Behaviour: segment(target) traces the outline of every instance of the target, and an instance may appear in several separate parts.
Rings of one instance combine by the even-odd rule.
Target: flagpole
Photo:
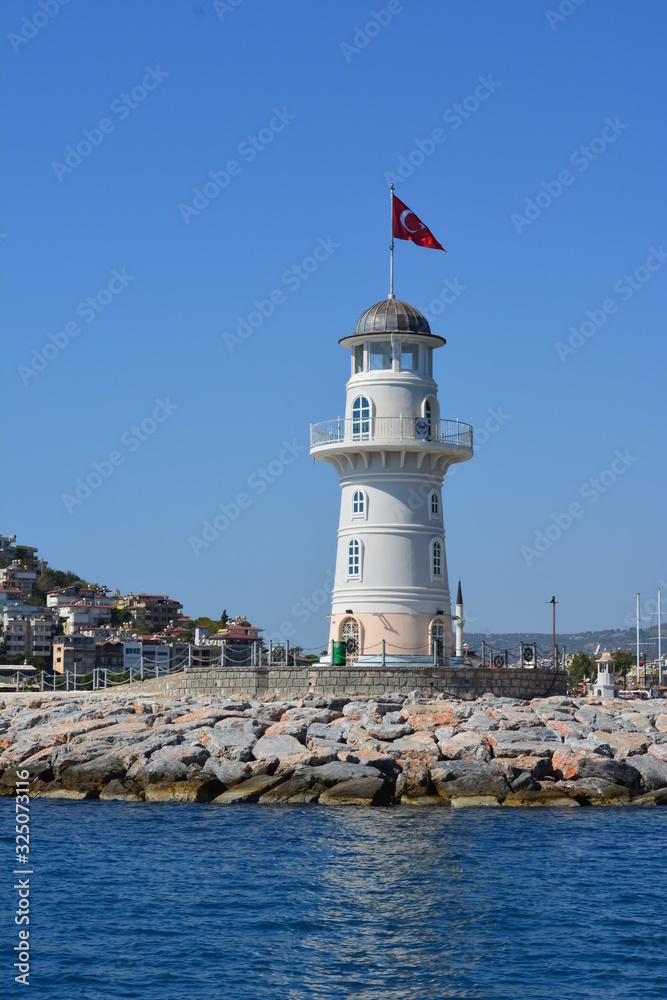
[[[392,183],[390,188],[391,206],[391,231],[390,254],[390,285],[389,300],[394,298],[394,230],[393,222],[394,214],[393,210],[394,188],[394,184]]]

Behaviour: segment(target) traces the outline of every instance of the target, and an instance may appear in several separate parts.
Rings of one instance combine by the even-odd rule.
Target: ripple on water
[[[229,807],[35,801],[31,807],[31,857],[35,865],[31,894],[32,996],[102,1000],[207,1000],[211,998],[313,1000],[354,997],[358,1000],[440,1000],[447,997],[480,1000],[596,1000],[621,997],[643,1000],[667,996],[662,892],[667,872],[664,811],[634,809],[417,811],[244,806]],[[16,938],[5,907],[5,946]],[[3,856],[12,847],[8,822],[3,823]],[[6,801],[1,814],[11,819]]]

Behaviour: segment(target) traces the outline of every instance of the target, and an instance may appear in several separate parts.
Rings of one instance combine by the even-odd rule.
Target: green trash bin
[[[333,661],[333,665],[345,665],[347,661],[347,644],[345,640],[334,642]]]

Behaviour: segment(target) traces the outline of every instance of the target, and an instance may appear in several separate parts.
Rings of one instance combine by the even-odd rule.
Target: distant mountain
[[[589,631],[572,634],[556,633],[556,641],[560,651],[564,645],[568,654],[579,652],[594,653],[599,644],[601,651],[622,649],[636,652],[636,633],[634,629],[608,629],[610,630]],[[483,641],[495,650],[508,650],[518,655],[518,650],[521,640],[526,644],[537,644],[539,656],[550,657],[552,648],[552,634],[540,632],[510,633],[464,633],[464,641],[480,655]],[[657,657],[657,625],[651,628],[640,630],[640,652],[644,652],[649,660]],[[667,630],[663,625],[662,647],[663,655],[667,650]]]

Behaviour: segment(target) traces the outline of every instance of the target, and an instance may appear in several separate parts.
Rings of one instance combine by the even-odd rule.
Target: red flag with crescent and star
[[[409,240],[422,247],[446,251],[419,218],[399,199],[394,194],[393,199],[393,234],[395,238]]]

